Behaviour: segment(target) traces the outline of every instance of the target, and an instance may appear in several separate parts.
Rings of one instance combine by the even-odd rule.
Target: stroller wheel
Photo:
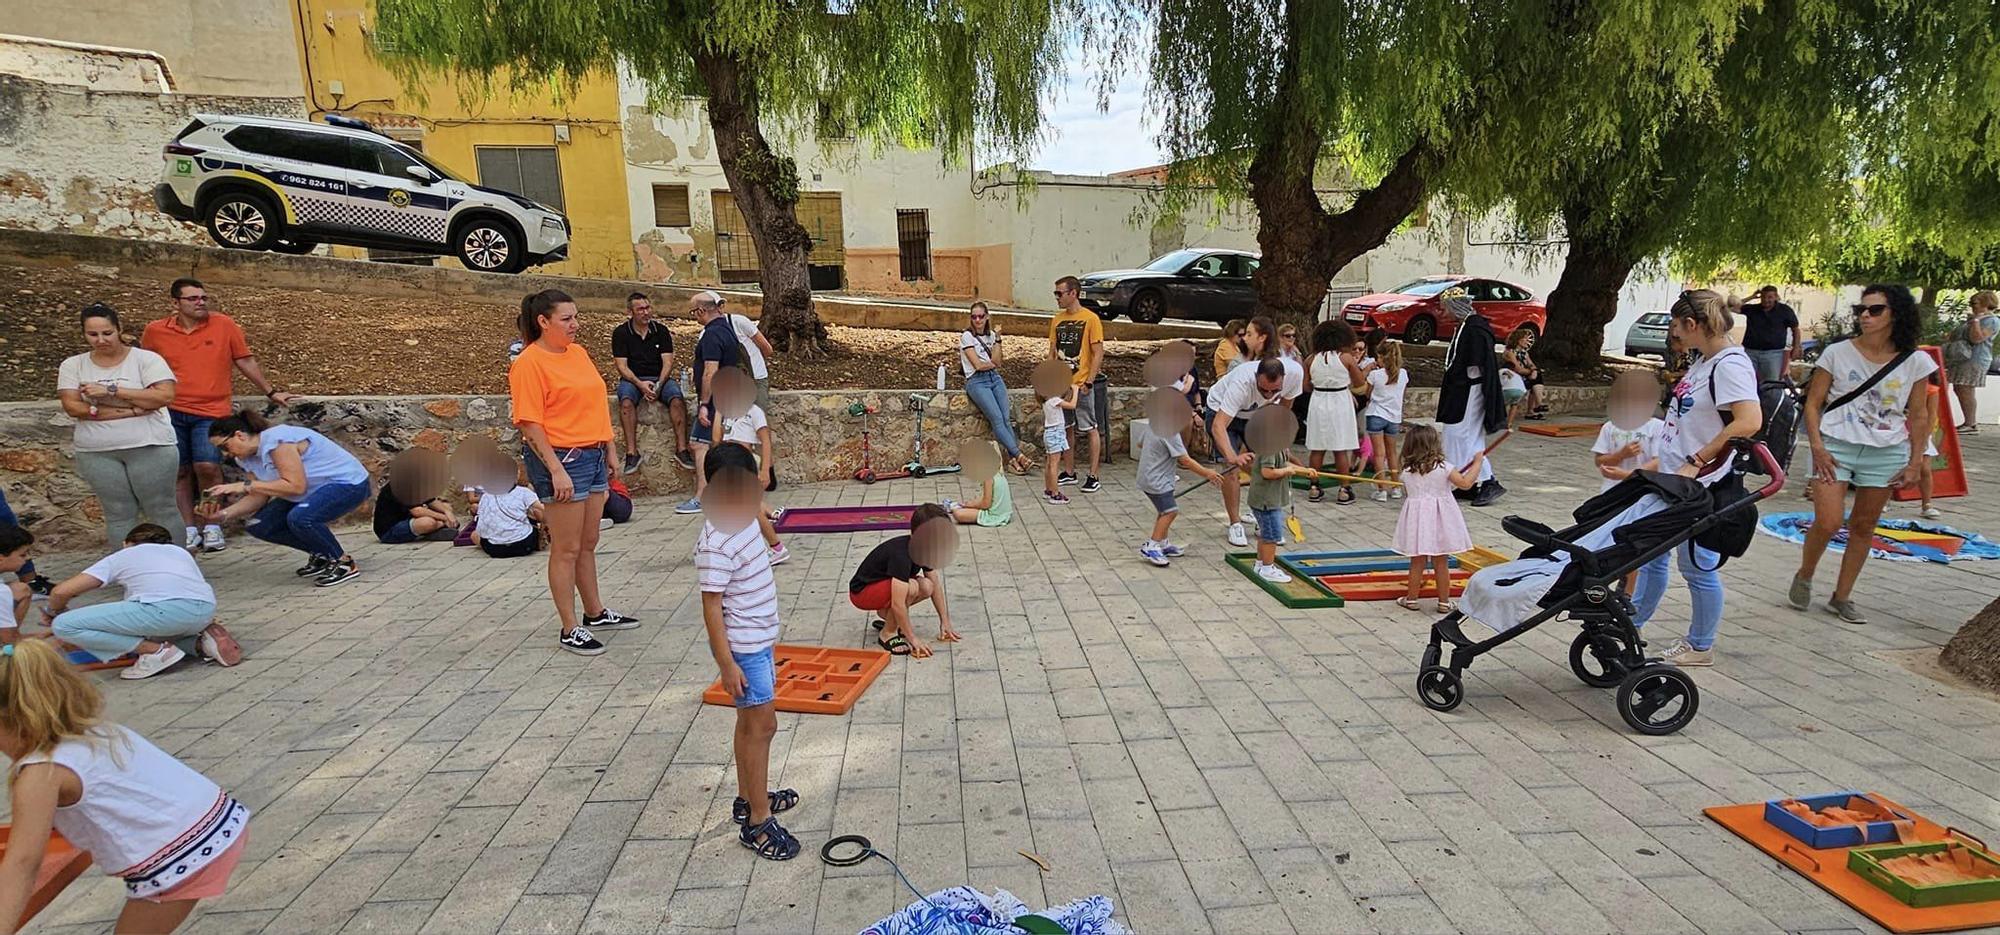
[[[1675,733],[1691,722],[1698,708],[1698,691],[1692,677],[1678,667],[1662,664],[1651,664],[1631,671],[1619,684],[1616,697],[1619,713],[1629,726],[1641,734],[1660,736]]]
[[[1611,688],[1619,685],[1628,672],[1620,657],[1626,648],[1622,639],[1612,634],[1601,634],[1594,636],[1587,631],[1579,634],[1570,645],[1569,662],[1571,669],[1584,684],[1597,688]],[[1607,641],[1607,645],[1616,646],[1616,651],[1608,657],[1596,647],[1599,640]]]
[[[1417,682],[1417,691],[1421,701],[1429,708],[1443,712],[1455,709],[1463,700],[1463,688],[1460,676],[1448,669],[1434,665],[1421,670]]]
[[[1437,644],[1433,643],[1426,646],[1423,652],[1420,664],[1420,671],[1427,670],[1438,666],[1441,660],[1441,647]]]

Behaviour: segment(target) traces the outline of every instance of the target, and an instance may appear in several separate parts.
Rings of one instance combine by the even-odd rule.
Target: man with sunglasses
[[[176,382],[175,396],[167,406],[179,449],[180,467],[177,482],[177,501],[186,529],[187,549],[218,552],[226,546],[221,526],[211,523],[197,530],[195,523],[196,490],[206,490],[222,483],[221,454],[209,440],[210,423],[233,413],[233,373],[239,372],[275,405],[286,406],[296,397],[273,386],[252,354],[242,329],[229,315],[211,312],[206,288],[198,279],[180,278],[170,284],[171,315],[148,324],[142,333],[141,347],[162,355],[173,371]]]
[[[1097,314],[1080,304],[1080,282],[1075,276],[1065,276],[1056,281],[1054,293],[1060,311],[1051,321],[1049,332],[1049,357],[1063,361],[1073,372],[1073,384],[1079,388],[1078,405],[1069,412],[1076,433],[1088,437],[1090,445],[1089,467],[1081,482],[1080,491],[1087,493],[1096,492],[1101,486],[1098,475],[1103,453],[1102,439],[1108,412],[1108,378],[1101,372],[1104,350],[1103,324]],[[1079,484],[1075,466],[1075,442],[1072,438],[1071,449],[1063,454],[1064,468],[1058,475],[1058,485],[1065,486]]]

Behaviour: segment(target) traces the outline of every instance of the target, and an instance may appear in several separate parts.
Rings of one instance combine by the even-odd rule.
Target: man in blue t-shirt
[[[740,366],[743,354],[737,335],[723,310],[724,298],[714,291],[703,291],[690,300],[689,313],[703,325],[694,353],[693,378],[698,402],[696,424],[689,435],[694,457],[695,496],[676,507],[676,513],[691,514],[701,511],[700,495],[704,484],[703,459],[717,432],[712,392],[714,375],[723,368]]]

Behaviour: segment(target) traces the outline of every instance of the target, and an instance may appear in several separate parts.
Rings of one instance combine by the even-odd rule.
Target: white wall
[[[194,94],[290,97],[304,93],[293,22],[294,0],[251,2],[229,0],[8,0],[1,4],[0,32],[68,41],[154,51],[165,57],[179,91]]]

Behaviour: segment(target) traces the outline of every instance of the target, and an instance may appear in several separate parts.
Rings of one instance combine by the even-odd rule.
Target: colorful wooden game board
[[[92,865],[91,855],[79,850],[58,832],[52,832],[34,879],[27,904],[17,925],[24,925],[43,909],[72,882]],[[0,824],[0,854],[4,854],[11,832],[11,825]]]
[[[850,710],[873,681],[889,664],[892,654],[876,649],[853,649],[782,643],[774,647],[775,667],[775,709],[782,711],[819,714],[843,714]],[[703,703],[734,707],[734,700],[718,680],[702,693]]]
[[[797,507],[783,510],[775,523],[776,531],[786,534],[827,533],[866,531],[907,531],[916,505],[864,507]]]
[[[1594,436],[1601,430],[1602,422],[1593,422],[1589,423],[1529,423],[1519,426],[1520,430],[1527,433],[1548,437],[1585,437]]]
[[[1286,607],[1295,609],[1340,607],[1345,603],[1340,596],[1329,591],[1306,575],[1292,571],[1290,582],[1282,584],[1266,581],[1252,570],[1256,559],[1256,552],[1237,552],[1228,554],[1225,559],[1226,563],[1255,583]]]
[[[1406,595],[1408,574],[1406,569],[1399,571],[1368,572],[1317,576],[1313,579],[1347,601],[1373,601],[1392,600]],[[1454,563],[1449,571],[1450,597],[1461,595],[1472,571]],[[1421,581],[1419,597],[1436,597],[1435,573],[1427,569]]]

